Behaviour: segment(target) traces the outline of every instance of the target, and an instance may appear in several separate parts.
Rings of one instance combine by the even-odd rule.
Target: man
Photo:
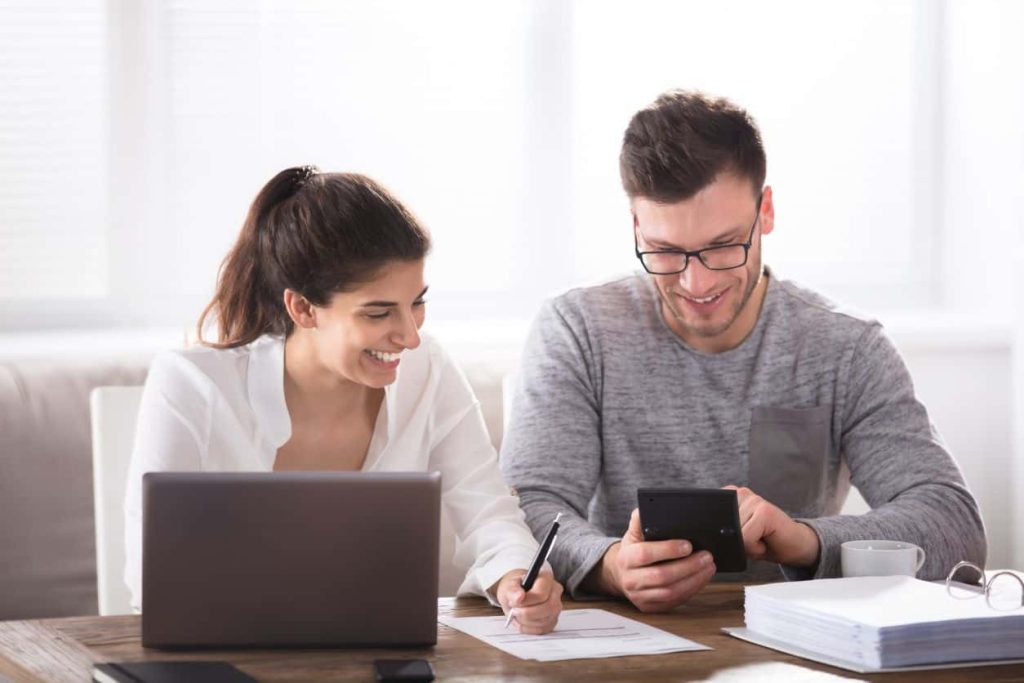
[[[852,539],[896,539],[921,545],[928,555],[919,577],[939,579],[960,559],[983,564],[987,547],[978,506],[915,395],[906,366],[878,323],[850,314],[813,292],[775,276],[762,262],[761,239],[774,230],[773,188],[765,186],[766,162],[758,128],[746,112],[724,99],[710,99],[698,93],[672,91],[635,115],[626,130],[620,158],[621,177],[631,205],[636,252],[646,272],[598,286],[573,290],[548,302],[537,316],[528,343],[500,459],[507,481],[517,490],[531,528],[539,537],[558,511],[563,513],[559,539],[550,557],[557,576],[574,595],[601,594],[626,597],[644,612],[676,608],[702,589],[716,573],[713,559],[684,540],[644,542],[635,508],[637,487],[737,487],[744,545],[752,562],[747,572],[729,577],[749,581],[839,576],[839,544]],[[838,515],[852,480],[873,509],[860,517]]]

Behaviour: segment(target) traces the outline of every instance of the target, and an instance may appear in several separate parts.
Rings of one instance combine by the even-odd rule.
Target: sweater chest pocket
[[[751,417],[749,463],[750,489],[792,516],[818,516],[825,490],[825,480],[830,449],[831,404],[811,408],[799,409],[768,407],[753,407]]]

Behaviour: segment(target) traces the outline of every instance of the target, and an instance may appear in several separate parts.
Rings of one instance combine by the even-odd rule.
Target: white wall
[[[1006,563],[1018,568],[1024,567],[1024,505],[1019,492],[1024,489],[1024,300],[1024,128],[1024,45],[1020,38],[1020,27],[1024,25],[1024,3],[995,0],[946,0],[944,137],[945,143],[939,229],[948,247],[943,254],[941,299],[950,311],[983,312],[1003,319],[1010,328],[1016,323],[1016,337],[1010,339],[1011,357],[999,374],[982,360],[965,357],[949,359],[977,369],[988,382],[990,394],[983,396],[979,378],[964,375],[944,393],[952,418],[969,438],[963,446],[990,462],[965,465],[969,480],[981,487],[994,482],[993,491],[1003,491],[988,499],[990,532],[999,530],[990,520],[1008,520]],[[964,370],[953,364],[944,370],[957,377]],[[1001,439],[1008,433],[1012,449],[1002,450]],[[977,400],[992,408],[984,411],[969,402]],[[1001,416],[1007,413],[1005,427]]]
[[[1007,479],[1012,492],[1009,514],[1012,518],[1011,535],[1013,550],[1013,566],[1017,568],[1024,567],[1024,500],[1021,495],[1024,485],[1024,362],[1024,298],[1020,298],[1017,305],[1013,352],[1013,362],[1014,394],[1010,405],[1013,434],[1014,453]],[[1024,291],[1024,224],[1020,228],[1016,262],[1018,266],[1018,291]]]
[[[387,183],[427,222],[437,241],[431,264],[432,315],[451,320],[529,316],[547,292],[634,266],[628,210],[617,179],[617,152],[628,117],[666,87],[694,87],[730,97],[751,110],[764,132],[777,211],[776,230],[765,246],[777,271],[871,311],[890,311],[921,306],[1005,309],[1013,297],[1008,267],[970,269],[1007,237],[1019,216],[1020,154],[1011,154],[1022,134],[1024,4],[997,0],[864,0],[860,2],[647,0],[612,2],[528,0],[415,2],[177,0],[104,0],[109,26],[92,27],[108,39],[103,91],[93,97],[109,105],[108,146],[74,168],[105,167],[87,180],[106,179],[106,252],[88,257],[104,292],[52,276],[27,300],[0,279],[0,331],[89,326],[165,326],[191,323],[211,295],[218,264],[237,233],[248,202],[265,179],[287,164],[318,162],[325,168],[362,170]],[[0,202],[0,230],[35,240],[24,257],[0,249],[6,275],[68,271],[45,260],[66,230],[85,234],[87,221],[62,218],[27,232]],[[0,151],[0,163],[17,195],[50,197],[53,178],[28,172],[10,144]],[[59,100],[62,83],[24,78],[16,68],[11,78],[71,112],[77,100]],[[76,150],[65,146],[31,158],[62,159]],[[41,23],[38,42],[60,45]],[[51,138],[38,132],[32,140],[43,146]],[[71,301],[50,290],[63,284]],[[0,87],[0,106],[14,97]]]

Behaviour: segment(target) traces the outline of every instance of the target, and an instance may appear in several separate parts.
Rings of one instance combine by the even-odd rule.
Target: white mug
[[[841,556],[842,576],[847,577],[901,575],[914,577],[923,564],[926,556],[923,549],[913,544],[900,541],[882,540],[858,540],[841,543]]]

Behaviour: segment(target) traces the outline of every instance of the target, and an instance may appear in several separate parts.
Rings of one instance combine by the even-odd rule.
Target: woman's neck
[[[362,409],[381,391],[337,376],[320,362],[311,339],[302,331],[297,331],[286,339],[284,353],[284,383],[286,402],[294,418],[297,412],[306,417],[332,418],[341,415],[348,415],[357,410]]]

